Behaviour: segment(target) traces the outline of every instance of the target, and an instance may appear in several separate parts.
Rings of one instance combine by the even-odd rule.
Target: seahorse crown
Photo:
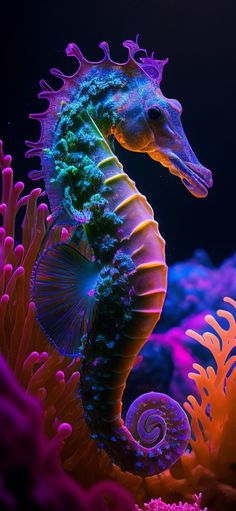
[[[82,75],[85,70],[85,75],[93,68],[102,65],[107,68],[117,66],[118,70],[124,69],[125,73],[132,76],[136,70],[142,72],[156,84],[159,88],[162,78],[164,65],[168,62],[168,59],[160,60],[154,58],[154,51],[149,57],[146,49],[140,47],[138,43],[138,34],[135,40],[125,40],[122,45],[128,49],[128,59],[124,62],[115,62],[110,55],[110,48],[108,42],[100,42],[99,47],[103,50],[104,54],[103,59],[96,61],[90,61],[86,59],[78,46],[74,43],[67,44],[66,53],[67,56],[71,56],[76,58],[79,64],[78,69],[69,77],[60,70],[56,68],[51,68],[50,72],[52,75],[62,79],[62,85],[59,89],[55,90],[42,78],[39,83],[41,90],[37,96],[41,99],[47,99],[49,102],[49,107],[45,112],[33,113],[28,116],[32,119],[37,119],[41,125],[41,131],[39,141],[26,141],[26,145],[30,148],[25,155],[28,158],[35,156],[39,156],[42,162],[43,149],[50,147],[53,143],[54,131],[52,128],[58,121],[58,116],[61,112],[64,105],[70,103],[73,99],[79,87],[83,82]],[[28,175],[33,180],[37,180],[46,177],[44,172],[33,170]],[[50,176],[50,164],[47,159],[46,165],[47,169],[46,174]],[[142,52],[146,55],[143,57],[137,57],[137,52]]]
[[[110,54],[110,50],[108,42],[102,42],[98,45],[104,52],[104,56],[102,60],[97,62],[92,62],[85,59],[80,49],[74,43],[68,44],[66,51],[67,56],[74,56],[78,59],[81,64],[84,62],[88,64],[98,64],[102,63],[106,60],[112,64],[115,64],[120,66],[124,66],[128,64],[132,61],[136,65],[149,77],[156,81],[156,82],[159,87],[161,83],[164,65],[168,62],[168,59],[163,60],[159,60],[154,58],[154,51],[152,52],[150,57],[148,57],[146,49],[140,47],[138,43],[138,34],[135,41],[130,40],[126,40],[123,42],[123,46],[128,49],[129,54],[127,61],[123,63],[119,63],[112,60]],[[146,56],[144,57],[140,57],[140,60],[135,59],[135,54],[138,52],[144,52]]]

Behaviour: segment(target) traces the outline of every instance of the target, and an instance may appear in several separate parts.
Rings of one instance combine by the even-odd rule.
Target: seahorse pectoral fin
[[[43,330],[48,338],[63,355],[72,356],[76,356],[80,353],[82,337],[90,331],[95,316],[96,304],[94,292],[100,269],[96,263],[84,257],[72,243],[60,243],[46,249],[39,257],[35,265],[32,276],[32,285],[31,289],[32,299],[36,305],[36,312],[37,318]]]

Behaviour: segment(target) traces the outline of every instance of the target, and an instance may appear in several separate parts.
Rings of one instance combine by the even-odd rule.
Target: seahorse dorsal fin
[[[80,354],[81,342],[82,338],[90,331],[94,320],[96,305],[94,293],[100,270],[96,262],[89,261],[72,243],[60,243],[47,248],[40,256],[34,268],[32,279],[32,298],[36,305],[36,316],[44,332],[49,339],[63,355],[72,356],[74,357]],[[85,241],[81,240],[84,245],[81,249],[86,254]]]

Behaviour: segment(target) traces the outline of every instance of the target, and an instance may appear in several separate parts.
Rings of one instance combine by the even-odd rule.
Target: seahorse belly
[[[138,191],[135,185],[123,171],[119,174],[106,178],[104,184],[110,187],[110,192],[108,196],[109,206],[123,221],[118,230],[119,246],[123,253],[131,257],[135,265],[135,271],[130,280],[134,293],[132,304],[132,318],[114,342],[112,336],[117,337],[117,332],[111,332],[111,347],[101,349],[101,344],[94,342],[85,346],[81,375],[81,395],[85,408],[87,419],[94,438],[99,440],[101,446],[105,448],[115,462],[124,469],[142,475],[161,471],[162,461],[159,466],[151,464],[147,454],[143,453],[144,459],[139,467],[139,458],[142,447],[138,444],[125,427],[121,418],[122,396],[128,375],[132,369],[137,355],[148,338],[160,316],[164,301],[167,282],[167,267],[165,261],[165,243],[159,232],[158,225],[154,219],[152,209],[144,197]]]
[[[167,284],[167,266],[165,260],[165,242],[160,234],[157,222],[154,220],[153,211],[151,207],[144,196],[139,193],[134,182],[130,180],[126,173],[122,173],[105,181],[105,184],[113,185],[113,193],[110,202],[110,206],[113,207],[118,216],[123,220],[123,224],[119,229],[118,234],[122,248],[122,251],[131,257],[136,266],[136,271],[131,281],[135,291],[133,310],[133,320],[127,330],[129,335],[134,336],[139,332],[138,338],[144,338],[143,344],[152,331],[160,316],[164,301]],[[142,345],[138,347],[140,351]]]

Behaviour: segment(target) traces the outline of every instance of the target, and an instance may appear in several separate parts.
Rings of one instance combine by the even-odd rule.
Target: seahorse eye
[[[147,111],[148,118],[151,120],[156,120],[160,119],[160,118],[162,114],[161,110],[157,107],[151,107],[153,108],[149,108]]]

